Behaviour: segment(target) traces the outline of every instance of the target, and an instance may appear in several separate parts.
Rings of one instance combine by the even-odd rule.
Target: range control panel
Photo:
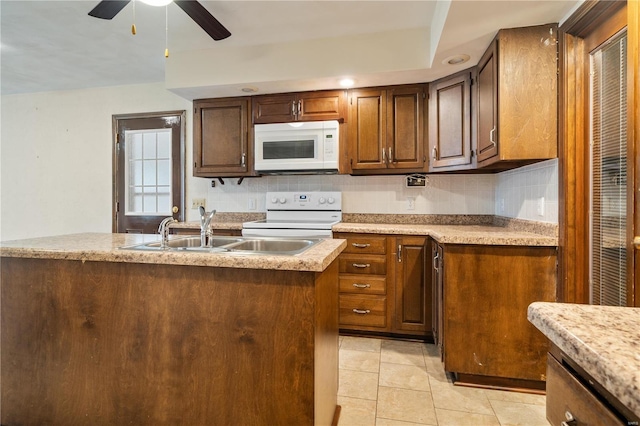
[[[267,192],[266,197],[266,206],[267,210],[330,210],[341,211],[341,192],[331,191],[310,191],[308,192]]]

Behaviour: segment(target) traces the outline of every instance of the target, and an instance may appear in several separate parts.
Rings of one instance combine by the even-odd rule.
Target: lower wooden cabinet
[[[546,409],[547,418],[552,425],[568,424],[573,425],[622,425],[633,424],[632,422],[622,421],[618,417],[597,394],[586,387],[579,378],[562,365],[549,353],[547,364]]]
[[[529,388],[543,388],[546,375],[546,354],[548,350],[548,340],[527,320],[527,309],[529,304],[535,301],[545,301],[552,302],[556,300],[556,262],[557,256],[556,247],[443,245],[443,253],[440,259],[443,284],[442,307],[443,333],[437,337],[443,339],[444,369],[457,375],[458,380],[470,383]]]
[[[335,238],[343,238],[347,240],[347,247],[339,257],[340,319],[340,328],[344,330],[374,332],[426,337],[431,335],[431,272],[426,268],[430,244],[426,237],[376,235],[343,233],[334,235]]]

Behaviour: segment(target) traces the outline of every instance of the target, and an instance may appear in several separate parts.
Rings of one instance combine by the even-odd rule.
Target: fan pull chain
[[[132,25],[131,30],[132,35],[136,35],[136,27],[135,23],[136,19],[135,10],[136,1],[134,0],[133,1],[133,8],[132,6],[133,14],[133,21]]]
[[[165,6],[165,18],[166,16],[165,23],[165,58],[168,58],[169,56],[168,41],[168,6],[169,5]]]

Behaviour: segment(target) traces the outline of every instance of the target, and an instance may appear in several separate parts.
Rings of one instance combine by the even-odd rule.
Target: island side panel
[[[315,273],[305,272],[31,259],[3,258],[1,276],[2,424],[133,424],[146,425],[173,424],[313,424],[314,404],[314,347]]]
[[[328,425],[332,424],[337,404],[339,363],[338,356],[339,339],[338,328],[338,299],[339,295],[338,282],[338,260],[336,259],[325,271],[317,274],[315,289],[316,293],[316,299],[315,354],[315,421],[315,425]]]

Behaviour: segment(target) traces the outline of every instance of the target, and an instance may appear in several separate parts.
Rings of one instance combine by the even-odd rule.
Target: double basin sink
[[[201,246],[201,240],[200,236],[189,237],[169,239],[165,248],[161,247],[161,242],[152,242],[122,247],[121,249],[148,251],[190,252],[209,253],[224,253],[274,255],[293,255],[301,253],[322,240],[315,239],[300,239],[266,238],[228,237],[218,237],[214,236],[208,238],[209,243],[207,247]]]

